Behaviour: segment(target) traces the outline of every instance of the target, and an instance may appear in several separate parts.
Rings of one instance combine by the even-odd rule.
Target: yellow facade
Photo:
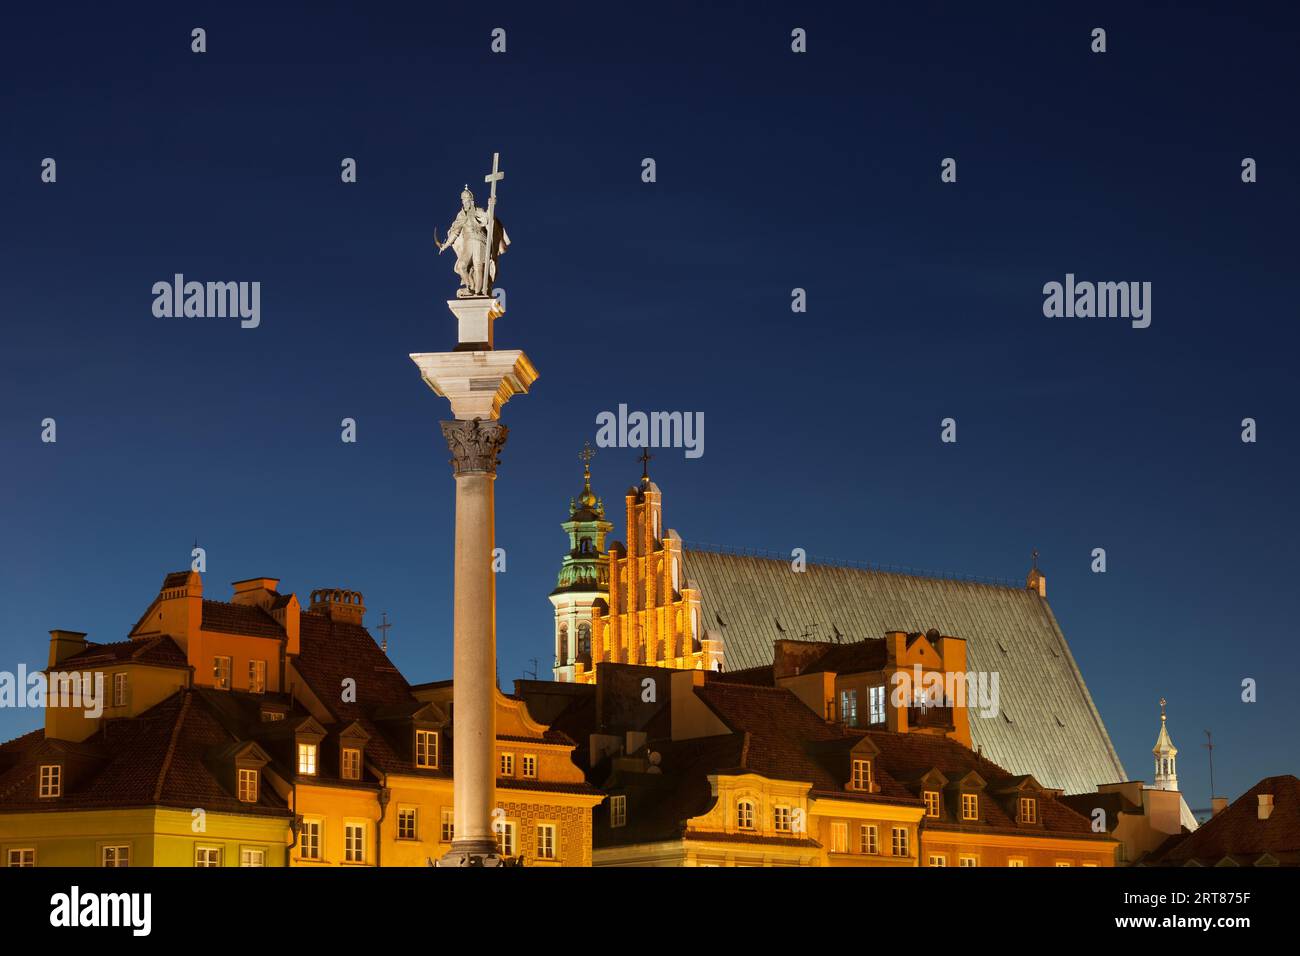
[[[11,850],[31,848],[34,852],[34,865],[45,867],[98,867],[106,865],[105,848],[126,847],[126,863],[118,865],[188,867],[195,866],[201,850],[217,850],[220,866],[239,867],[256,858],[262,866],[284,866],[290,822],[284,818],[212,812],[196,815],[193,811],[156,807],[143,808],[25,813],[0,813],[0,865],[9,863]]]

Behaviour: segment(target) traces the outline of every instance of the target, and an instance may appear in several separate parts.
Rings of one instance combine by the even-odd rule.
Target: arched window
[[[568,628],[567,624],[561,624],[559,631],[559,660],[560,666],[568,665],[569,661]]]
[[[593,546],[591,538],[587,537],[580,538],[579,547],[579,552],[583,554],[589,554],[593,552]]]
[[[674,556],[671,563],[671,584],[674,592],[680,592],[679,569],[679,562],[678,557]]]
[[[586,663],[590,663],[591,657],[591,624],[586,622],[582,622],[578,624],[577,651],[577,657]]]
[[[737,811],[736,824],[739,829],[746,830],[750,830],[754,829],[755,814],[755,806],[752,800],[743,799],[737,802]]]

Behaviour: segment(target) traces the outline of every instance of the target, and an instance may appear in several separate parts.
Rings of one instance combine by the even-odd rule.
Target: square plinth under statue
[[[457,320],[458,330],[458,343],[454,351],[479,351],[492,350],[494,346],[493,324],[495,320],[505,313],[499,299],[493,296],[476,296],[448,300],[446,304]]]

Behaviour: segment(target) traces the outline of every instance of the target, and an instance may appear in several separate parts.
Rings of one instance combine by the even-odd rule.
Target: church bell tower
[[[609,584],[609,558],[606,552],[606,537],[614,525],[606,520],[603,502],[592,493],[590,465],[594,452],[588,445],[579,456],[584,465],[584,486],[580,495],[569,503],[569,519],[561,524],[569,540],[569,551],[563,559],[556,587],[548,597],[555,609],[555,653],[554,676],[557,681],[574,682],[578,675],[592,671],[592,610],[598,604],[607,613]]]
[[[1160,701],[1161,713],[1161,726],[1153,752],[1155,764],[1154,789],[1175,791],[1179,790],[1176,769],[1176,756],[1178,752],[1168,733],[1166,723],[1166,700],[1162,697]]]

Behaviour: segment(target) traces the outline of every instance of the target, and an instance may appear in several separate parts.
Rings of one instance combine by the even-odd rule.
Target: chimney
[[[1212,797],[1211,804],[1211,808],[1212,816],[1216,816],[1228,807],[1229,802],[1226,797]]]
[[[66,630],[54,629],[49,632],[51,637],[50,642],[48,666],[53,667],[70,657],[85,650],[87,645],[85,633]]]
[[[1258,819],[1263,820],[1269,819],[1273,810],[1274,804],[1274,796],[1271,794],[1258,794]]]
[[[231,603],[238,605],[254,605],[269,611],[279,595],[276,589],[280,580],[263,576],[239,581],[233,583],[234,592]]]
[[[362,625],[365,611],[362,593],[350,590],[326,588],[313,591],[310,596],[310,613],[323,613],[333,621]]]

